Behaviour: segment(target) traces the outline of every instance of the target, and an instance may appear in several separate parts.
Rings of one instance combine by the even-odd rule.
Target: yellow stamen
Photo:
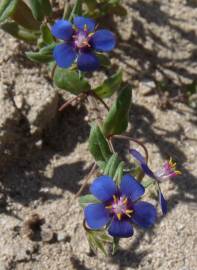
[[[110,206],[106,206],[105,208],[110,209],[112,209],[112,205],[108,205]]]
[[[121,219],[122,214],[121,213],[117,213],[118,220],[122,220]]]
[[[181,175],[182,174],[181,171],[177,170],[174,172],[178,175]]]
[[[116,204],[117,200],[117,199],[115,195],[113,195],[113,199]]]
[[[84,27],[84,31],[87,31],[87,24],[85,24]]]
[[[126,204],[128,200],[126,197],[123,201],[124,204]]]
[[[125,214],[129,217],[131,218],[131,213],[133,213],[133,210],[129,210],[129,209],[125,211]]]
[[[92,37],[94,35],[93,31],[92,33],[90,33],[89,32],[88,37]]]
[[[133,213],[133,210],[128,209],[127,208],[126,213]]]

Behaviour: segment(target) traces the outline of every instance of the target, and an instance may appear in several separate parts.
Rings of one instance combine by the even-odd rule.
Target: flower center
[[[116,215],[119,220],[121,220],[123,214],[129,217],[130,219],[132,212],[133,214],[133,210],[129,209],[128,203],[128,199],[124,196],[121,196],[119,197],[115,195],[113,195],[113,200],[111,204],[105,207],[110,210],[110,212]]]
[[[160,170],[156,172],[156,176],[159,178],[163,178],[164,179],[169,177],[173,177],[181,174],[181,172],[177,170],[176,169],[176,163],[172,161],[171,157],[170,160],[165,162],[163,166]]]
[[[73,34],[74,46],[79,49],[87,47],[89,48],[92,46],[89,43],[90,38],[95,34],[93,33],[88,33],[87,27],[88,26],[84,25],[84,29],[82,30],[80,30],[76,28],[74,29],[75,31],[74,36]]]
[[[77,33],[75,33],[77,34],[73,36],[74,40],[74,43],[77,48],[82,48],[88,46],[88,47],[90,46],[88,42],[89,42],[87,33],[83,32],[85,31],[81,31]]]

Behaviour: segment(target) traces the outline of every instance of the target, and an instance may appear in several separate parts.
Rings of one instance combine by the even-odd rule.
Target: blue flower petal
[[[78,68],[82,71],[91,72],[97,70],[99,67],[99,61],[95,54],[89,53],[81,53],[80,55],[79,53],[78,62],[77,60]]]
[[[145,159],[141,154],[141,153],[134,149],[130,149],[129,151],[132,156],[141,164],[145,164],[146,163]]]
[[[102,201],[107,201],[111,199],[116,192],[116,186],[112,178],[108,176],[101,176],[97,178],[96,178],[90,187],[90,192],[98,199]]]
[[[140,183],[136,181],[134,177],[130,175],[127,175],[123,176],[120,186],[120,188],[121,192],[131,199],[132,201],[136,201],[138,199],[144,194],[145,190],[143,186]]]
[[[54,36],[59,39],[65,40],[65,41],[70,39],[71,38],[73,33],[72,24],[68,21],[61,19],[62,20],[57,20],[53,26],[52,27],[51,31],[53,35]]]
[[[67,68],[71,66],[74,61],[76,57],[77,56],[75,51],[74,51],[72,47],[66,44],[62,44],[58,45],[54,48],[53,55],[56,61],[57,65],[63,68]]]
[[[134,158],[140,165],[145,174],[149,176],[150,177],[155,179],[155,176],[151,169],[150,169],[146,163],[145,159],[138,151],[134,149],[130,149],[129,151]]]
[[[159,201],[162,211],[163,214],[166,215],[168,211],[167,202],[164,197],[161,191],[159,191]]]
[[[84,30],[84,26],[86,25],[88,32],[93,32],[95,27],[95,24],[94,20],[87,18],[86,18],[82,16],[78,16],[74,18],[74,22],[73,22],[76,27],[81,30]]]
[[[104,205],[102,204],[90,204],[84,209],[84,213],[86,221],[88,225],[91,229],[99,229],[101,228],[108,223],[110,219],[109,214]]]
[[[103,29],[95,32],[95,33],[92,37],[90,42],[94,49],[98,51],[104,52],[108,52],[112,50],[115,47],[116,43],[116,39],[114,34],[110,31]]]
[[[133,207],[134,211],[132,219],[132,221],[140,226],[145,229],[148,228],[154,224],[156,220],[157,215],[155,207],[151,204],[147,202],[139,201],[141,202],[135,203]]]
[[[133,230],[132,226],[130,222],[124,220],[120,221],[116,219],[114,219],[111,224],[108,230],[109,234],[113,236],[114,237],[120,237],[124,238],[131,237],[133,234]]]

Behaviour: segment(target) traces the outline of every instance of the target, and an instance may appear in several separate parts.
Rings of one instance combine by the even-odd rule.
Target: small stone
[[[43,141],[41,140],[37,140],[39,141],[35,142],[35,146],[40,150],[41,150],[43,145]]]
[[[66,233],[61,231],[61,233],[60,231],[57,235],[57,240],[58,242],[65,241],[68,237]]]
[[[140,82],[139,87],[140,91],[144,94],[147,94],[155,88],[156,86],[154,81],[150,80],[146,79],[148,80],[144,80]]]
[[[18,109],[22,109],[24,102],[24,98],[20,95],[18,95],[14,97],[14,101],[16,106]]]
[[[43,225],[41,231],[41,237],[42,241],[48,243],[52,243],[55,239],[55,234],[50,226],[46,225]]]

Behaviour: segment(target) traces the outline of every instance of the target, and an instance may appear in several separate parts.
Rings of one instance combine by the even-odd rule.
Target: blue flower
[[[106,225],[108,225],[108,230],[109,234],[115,237],[129,237],[133,235],[133,228],[131,223],[134,223],[145,229],[148,228],[154,224],[156,220],[156,211],[155,207],[151,204],[143,201],[139,201],[139,198],[143,195],[145,191],[144,187],[135,180],[135,178],[129,175],[124,175],[119,188],[116,186],[112,178],[108,176],[101,176],[95,179],[93,183],[90,188],[91,193],[100,201],[100,203],[90,204],[84,209],[85,219],[87,224],[90,228],[95,230],[101,228]]]
[[[167,202],[164,197],[162,193],[160,188],[159,183],[160,182],[170,177],[174,177],[181,174],[181,172],[177,170],[176,169],[176,163],[172,162],[172,159],[169,160],[164,163],[161,169],[154,173],[149,167],[146,162],[144,157],[136,150],[134,149],[130,149],[130,153],[139,164],[146,175],[147,175],[156,181],[158,185],[159,201],[162,211],[164,215],[166,214],[168,210],[167,207]]]
[[[68,68],[74,63],[75,59],[79,70],[84,71],[93,71],[99,69],[99,60],[93,51],[104,52],[108,52],[112,50],[115,46],[116,42],[114,34],[110,31],[104,29],[96,30],[96,26],[94,21],[88,18],[80,16],[74,18],[73,26],[69,21],[61,19],[56,21],[51,30],[53,35],[58,39],[63,40],[63,43],[59,44],[54,48],[53,55],[56,61],[57,65],[63,68]]]

